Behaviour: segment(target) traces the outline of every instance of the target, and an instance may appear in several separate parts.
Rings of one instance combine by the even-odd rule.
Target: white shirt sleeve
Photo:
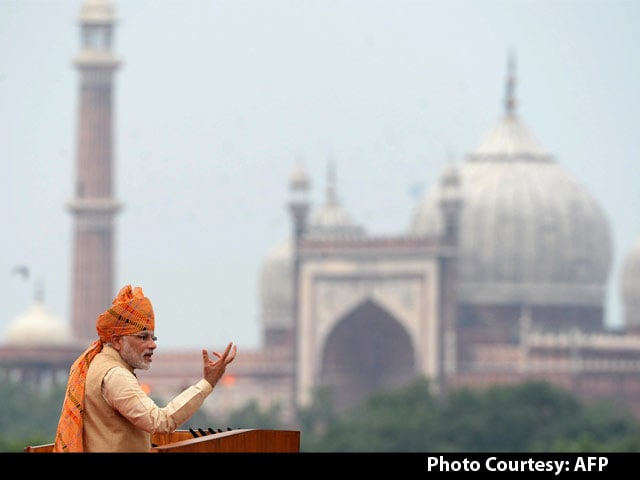
[[[108,404],[137,427],[150,433],[171,433],[190,418],[199,408],[203,403],[206,397],[213,391],[213,387],[206,380],[202,379],[194,385],[189,387],[175,397],[163,408],[157,406],[153,400],[143,390],[136,376],[125,368],[116,367],[108,371],[103,380],[102,389],[103,397]]]

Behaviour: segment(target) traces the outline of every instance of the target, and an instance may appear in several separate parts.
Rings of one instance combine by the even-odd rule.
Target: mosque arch
[[[409,383],[416,375],[415,353],[411,339],[404,327],[386,309],[368,298],[340,319],[327,337],[321,359],[319,384],[330,391],[335,407],[339,410],[347,409],[362,400],[368,395],[378,390],[398,388]]]

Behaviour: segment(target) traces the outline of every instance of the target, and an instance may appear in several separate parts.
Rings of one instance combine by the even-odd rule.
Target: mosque
[[[616,399],[640,416],[640,237],[626,257],[620,279],[624,327],[612,331],[604,323],[605,292],[612,263],[610,222],[598,202],[533,135],[517,112],[512,66],[507,75],[503,117],[462,163],[448,165],[412,212],[406,230],[395,235],[372,236],[343,209],[336,191],[336,165],[328,165],[324,203],[316,206],[309,201],[311,180],[298,164],[288,180],[291,235],[273,247],[262,264],[260,282],[262,345],[236,358],[232,374],[225,376],[207,406],[213,413],[228,412],[254,400],[262,409],[279,404],[286,420],[295,421],[296,408],[309,405],[318,389],[329,389],[338,409],[350,408],[374,390],[399,388],[420,376],[428,378],[436,391],[443,394],[460,386],[482,387],[539,378],[565,388],[583,400]],[[110,49],[116,20],[110,0],[84,0],[80,14],[83,45],[74,63],[79,73],[79,116],[75,198],[67,205],[75,222],[71,329],[48,313],[41,300],[13,321],[0,343],[0,375],[40,383],[65,381],[71,361],[95,338],[95,315],[114,298],[113,269],[114,220],[121,206],[113,197],[112,120],[111,110],[113,75],[119,64]],[[154,397],[166,400],[197,380],[202,360],[190,352],[164,351],[155,354],[153,368],[138,375]]]

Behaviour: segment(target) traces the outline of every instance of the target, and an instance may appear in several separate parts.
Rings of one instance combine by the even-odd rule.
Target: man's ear
[[[121,335],[112,335],[110,341],[110,342],[114,349],[118,350],[116,351],[121,351],[123,339]]]

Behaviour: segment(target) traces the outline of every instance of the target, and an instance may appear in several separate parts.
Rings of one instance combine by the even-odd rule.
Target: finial
[[[40,280],[36,283],[35,292],[35,302],[38,303],[43,304],[45,295],[44,294],[44,285],[42,280]]]
[[[511,114],[515,113],[516,104],[515,95],[515,56],[511,51],[508,56],[506,89],[505,102],[505,108],[507,114]]]

